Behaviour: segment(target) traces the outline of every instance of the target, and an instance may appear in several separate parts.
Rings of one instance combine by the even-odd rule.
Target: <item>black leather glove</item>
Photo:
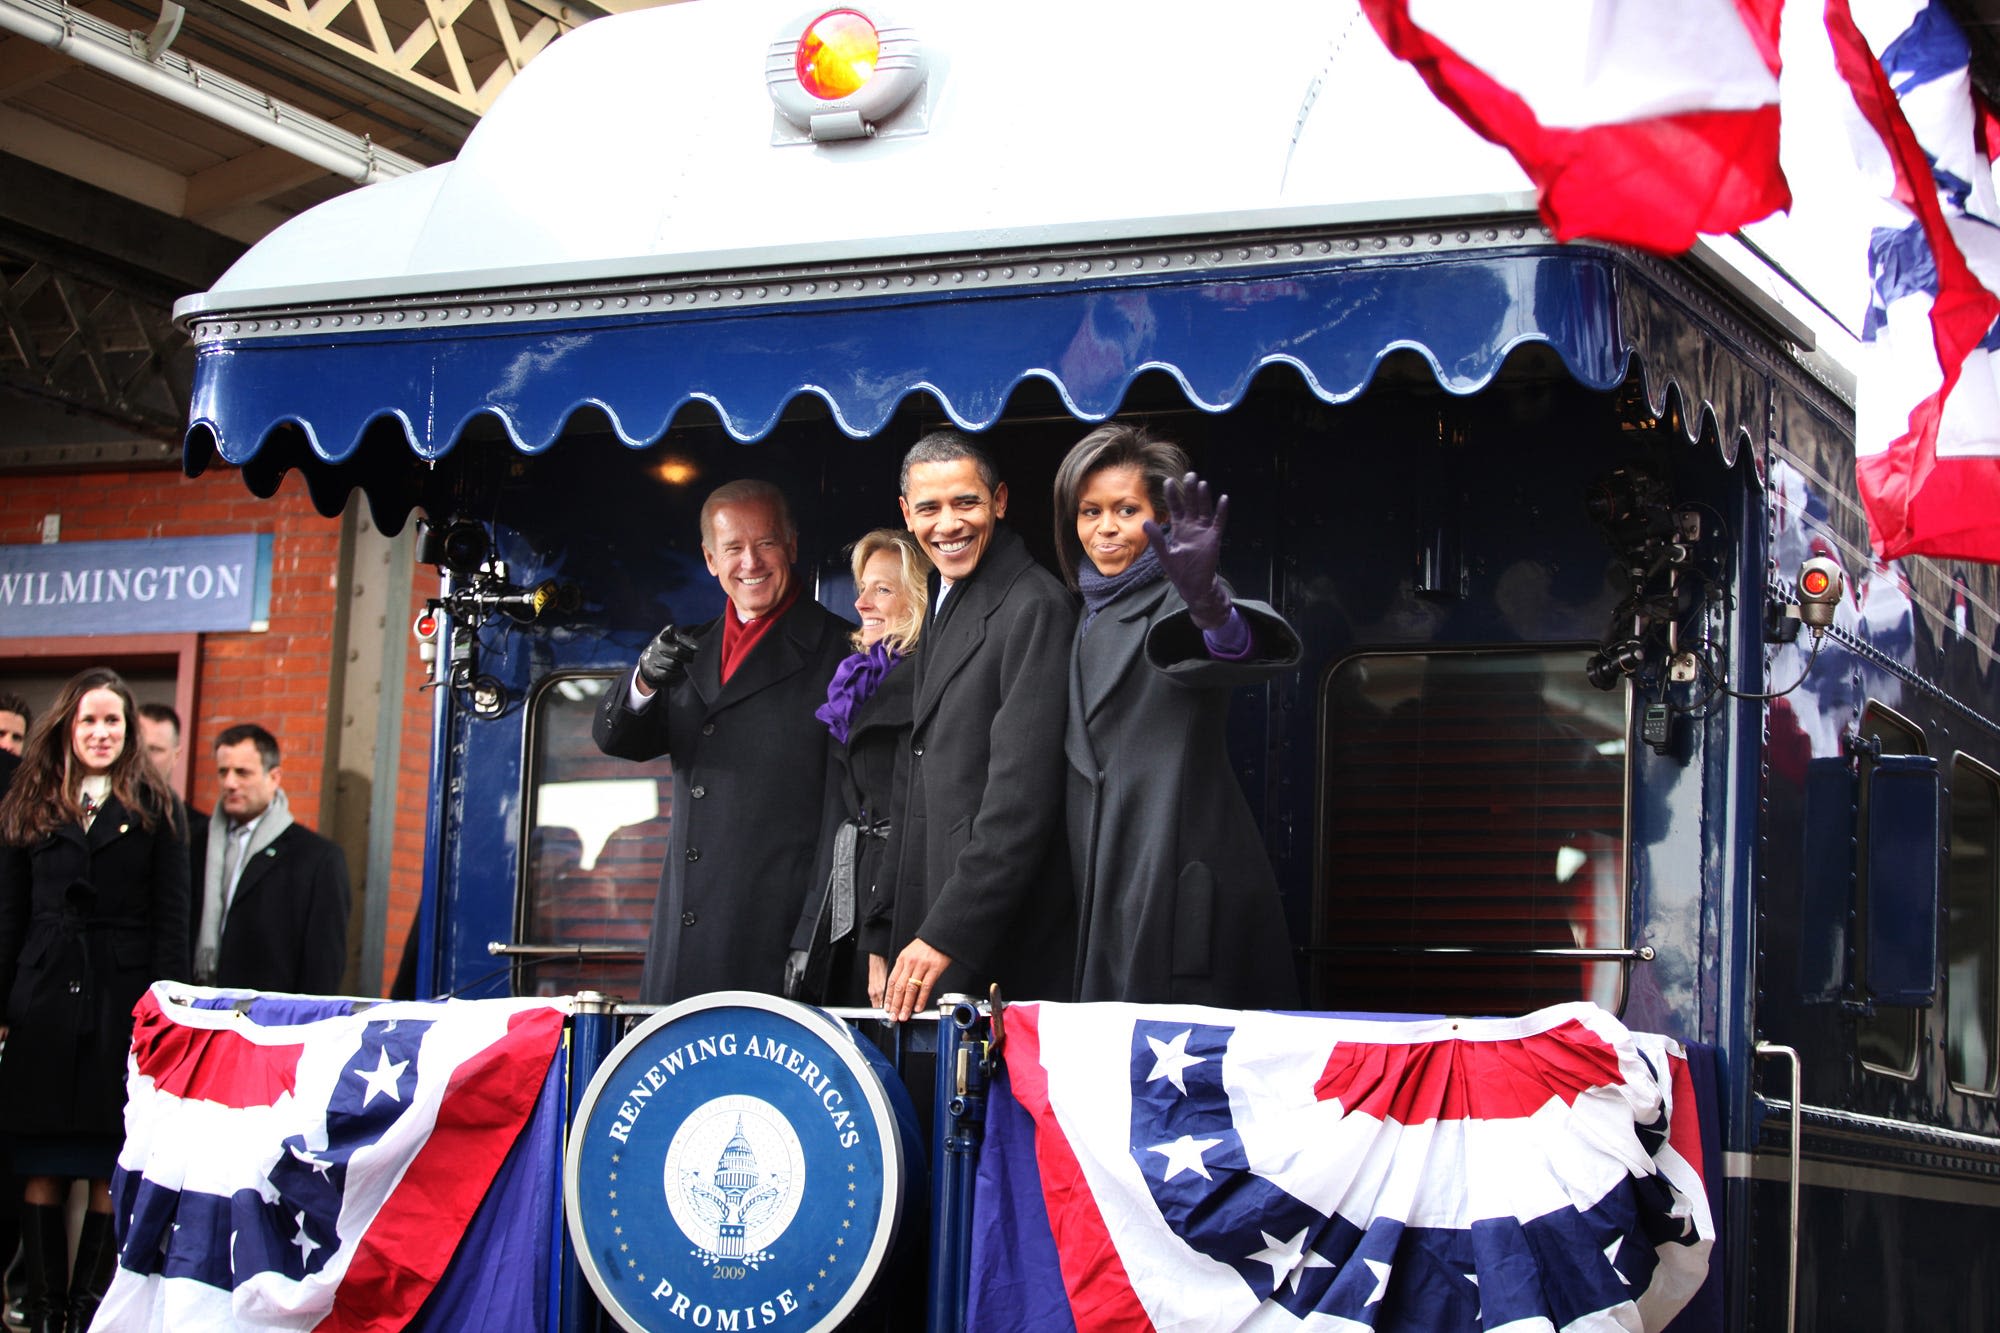
[[[788,955],[782,980],[782,993],[788,999],[808,1001],[817,997],[808,997],[805,993],[811,958],[810,952],[803,950],[793,950]]]
[[[658,691],[683,675],[695,656],[699,645],[693,637],[670,623],[664,627],[643,651],[637,666],[638,678],[651,690]]]

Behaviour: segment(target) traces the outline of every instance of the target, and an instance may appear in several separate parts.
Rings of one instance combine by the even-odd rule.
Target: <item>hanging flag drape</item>
[[[1856,111],[1850,135],[1861,170],[1882,185],[1887,202],[1906,222],[1876,228],[1870,242],[1871,300],[1865,320],[1857,415],[1857,476],[1876,552],[1885,559],[1917,554],[2000,562],[2000,391],[1996,387],[2000,277],[2000,207],[1995,199],[1992,118],[1971,87],[1967,39],[1941,6],[1864,0],[1827,0],[1826,17],[1837,67],[1853,94]]]
[[[102,1333],[174,1330],[377,1330],[532,1327],[544,1302],[562,1126],[561,1007],[539,1000],[383,1004],[213,991],[159,982],[137,1006],[128,1080],[127,1131],[112,1189],[121,1263],[93,1326]]]
[[[1437,96],[1477,133],[1511,152],[1539,189],[1542,214],[1560,239],[1597,238],[1664,254],[1683,253],[1701,233],[1728,233],[1790,205],[1790,192],[1779,164],[1778,37],[1782,0],[1684,0],[1672,5],[1611,0],[1362,0],[1362,7],[1390,51],[1416,68]]]
[[[1679,1043],[1626,1029],[1601,1008],[1576,1002],[1515,1019],[1388,1020],[1110,1004],[1010,1006],[1004,1016],[1006,1078],[992,1090],[975,1204],[969,1326],[1002,1332],[1371,1328],[1382,1330],[1719,1328],[1720,1299],[1708,1265],[1715,1236],[1696,1077]]]

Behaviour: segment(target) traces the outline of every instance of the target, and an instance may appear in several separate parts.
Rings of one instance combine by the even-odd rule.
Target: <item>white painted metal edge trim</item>
[[[653,276],[606,281],[507,287],[482,293],[413,294],[340,304],[309,302],[212,313],[183,322],[199,346],[219,340],[425,327],[468,329],[561,319],[579,324],[598,319],[621,320],[688,307],[709,310],[745,310],[767,305],[819,305],[849,301],[862,292],[948,299],[976,292],[1065,285],[1117,275],[1154,281],[1218,281],[1280,264],[1403,259],[1549,243],[1548,232],[1532,219],[1520,216],[1373,230],[1345,227],[1166,238],[1151,242],[1050,246],[1039,250],[875,261],[859,260],[707,273],[685,277]]]
[[[1418,230],[1466,217],[1536,214],[1536,196],[1531,192],[1506,192],[1415,200],[1370,201],[1364,204],[1316,205],[1156,217],[1076,221],[1037,227],[865,238],[719,251],[642,255],[570,263],[442,273],[426,273],[239,291],[210,291],[181,298],[173,309],[180,323],[221,312],[459,292],[487,292],[527,286],[551,286],[642,277],[740,271],[770,266],[898,256],[963,255],[1001,249],[1026,249],[1049,245],[1134,240],[1312,226],[1387,223]]]

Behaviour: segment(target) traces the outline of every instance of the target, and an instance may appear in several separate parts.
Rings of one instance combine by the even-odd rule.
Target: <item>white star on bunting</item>
[[[1184,1096],[1187,1090],[1183,1078],[1184,1071],[1191,1066],[1206,1062],[1206,1057],[1190,1055],[1186,1052],[1186,1045],[1192,1034],[1190,1029],[1180,1033],[1169,1042],[1164,1042],[1152,1037],[1147,1038],[1156,1058],[1155,1064],[1147,1079],[1149,1083],[1167,1077]]]
[[[385,1048],[379,1052],[380,1058],[377,1068],[371,1071],[357,1069],[350,1072],[363,1079],[369,1085],[363,1101],[364,1110],[378,1095],[386,1095],[395,1101],[401,1101],[398,1085],[400,1077],[408,1065],[409,1061],[391,1062]]]
[[[311,1167],[316,1173],[324,1177],[329,1176],[331,1163],[319,1157],[309,1148],[295,1147],[290,1150],[297,1161]]]
[[[1364,1262],[1377,1279],[1374,1290],[1364,1303],[1364,1306],[1376,1304],[1385,1296],[1392,1269],[1390,1264],[1366,1258]]]
[[[1630,1280],[1617,1268],[1618,1256],[1624,1240],[1622,1236],[1616,1238],[1604,1248],[1603,1252],[1616,1277],[1627,1286],[1631,1285]]]
[[[1335,1268],[1333,1263],[1305,1246],[1310,1228],[1303,1228],[1288,1241],[1281,1241],[1269,1234],[1260,1232],[1267,1248],[1247,1256],[1248,1261],[1267,1264],[1272,1268],[1273,1291],[1287,1284],[1296,1293],[1303,1271],[1314,1268]]]
[[[311,1253],[322,1246],[307,1235],[305,1227],[306,1217],[305,1212],[301,1211],[296,1214],[295,1221],[299,1231],[291,1243],[300,1249],[302,1263],[309,1261]]]
[[[1150,1150],[1168,1158],[1162,1181],[1171,1181],[1184,1171],[1191,1171],[1206,1179],[1213,1179],[1203,1160],[1206,1151],[1220,1144],[1220,1139],[1195,1140],[1189,1135],[1182,1135],[1178,1140],[1152,1147]]]

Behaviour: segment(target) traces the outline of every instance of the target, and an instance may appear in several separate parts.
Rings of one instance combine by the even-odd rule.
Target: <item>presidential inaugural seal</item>
[[[645,1021],[614,1049],[589,1083],[572,1128],[564,1179],[568,1221],[583,1272],[604,1305],[629,1333],[675,1330],[831,1330],[858,1305],[891,1249],[912,1179],[908,1164],[918,1151],[907,1095],[880,1054],[825,1012],[761,994],[724,992],[682,1002]]]

